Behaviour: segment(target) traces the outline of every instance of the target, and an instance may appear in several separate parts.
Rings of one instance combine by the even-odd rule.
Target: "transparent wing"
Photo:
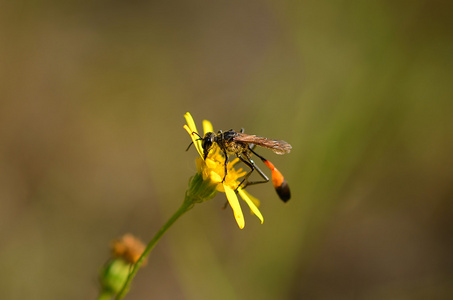
[[[254,135],[250,135],[242,133],[237,133],[238,135],[234,137],[235,141],[254,144],[271,150],[277,154],[285,154],[290,152],[292,148],[292,146],[288,143],[282,140],[269,139],[267,138],[261,137]]]

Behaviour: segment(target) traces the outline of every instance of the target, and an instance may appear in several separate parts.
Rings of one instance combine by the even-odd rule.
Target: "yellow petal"
[[[212,159],[210,158],[208,158],[204,161],[206,162],[206,166],[209,168],[214,169],[217,167],[218,163]]]
[[[238,158],[236,158],[234,159],[228,163],[232,167],[240,161],[240,159]]]
[[[200,138],[196,135],[192,133],[197,131],[193,131],[188,127],[190,126],[184,125],[183,127],[189,134],[190,135],[195,147],[202,158],[203,158],[203,152],[201,147],[201,143],[200,140],[196,140]]]
[[[213,171],[211,171],[210,176],[211,181],[218,183],[222,182],[222,177],[217,173]]]
[[[191,131],[192,132],[198,132],[194,121],[190,113],[188,111],[184,116],[184,117],[186,120],[187,124],[188,124]]]
[[[213,127],[211,123],[212,122],[206,121],[208,120],[203,120],[203,126],[204,134],[206,134],[208,132],[214,132]]]
[[[197,157],[195,161],[196,162],[197,172],[200,173],[202,172],[204,165],[205,165],[204,160],[199,157]]]
[[[257,207],[250,198],[250,194],[246,193],[243,189],[239,188],[238,191],[241,197],[247,204],[250,208],[252,213],[256,215],[261,221],[261,224],[263,224],[263,217],[258,208]]]
[[[240,229],[244,229],[245,223],[242,211],[236,194],[233,189],[224,184],[224,189],[229,203],[233,210],[234,216],[238,225]]]
[[[194,121],[193,118],[189,112],[187,112],[184,116],[189,127],[190,131],[191,132],[188,131],[192,138],[197,149],[197,150],[203,158],[203,154],[201,140],[200,141],[199,137],[194,137],[193,132],[196,132],[198,135],[198,132]]]
[[[259,200],[255,197],[253,196],[244,189],[242,189],[243,193],[245,193],[248,198],[253,202],[256,207],[259,207],[260,205],[260,200]]]

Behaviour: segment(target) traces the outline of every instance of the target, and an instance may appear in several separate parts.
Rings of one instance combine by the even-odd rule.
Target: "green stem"
[[[99,296],[98,296],[97,300],[111,300],[113,296],[114,295],[110,292],[104,291],[103,290]]]
[[[192,199],[188,199],[188,196],[186,198],[180,207],[166,223],[162,227],[155,235],[151,241],[150,241],[142,254],[139,259],[134,265],[132,270],[129,275],[121,290],[117,295],[115,299],[118,300],[123,299],[129,290],[131,282],[147,257],[152,250],[163,235],[173,224],[176,220],[193,207],[193,203]]]

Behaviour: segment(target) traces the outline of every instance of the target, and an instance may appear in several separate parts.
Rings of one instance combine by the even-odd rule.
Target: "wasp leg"
[[[224,141],[224,135],[222,131],[220,129],[219,131],[220,137],[217,141],[218,146],[219,146],[224,154],[225,159],[224,162],[224,176],[222,182],[224,182],[227,174],[228,155],[225,145],[223,141]]]
[[[291,195],[289,187],[286,181],[281,173],[271,162],[267,160],[263,157],[259,155],[251,149],[250,150],[251,152],[261,159],[266,166],[272,171],[272,181],[275,189],[277,193],[282,201],[286,202],[290,199]]]
[[[244,188],[250,185],[258,184],[262,183],[266,183],[270,180],[269,179],[254,162],[250,157],[245,156],[245,158],[241,156],[238,156],[241,161],[248,166],[251,170],[245,175],[243,180],[241,182],[238,187],[240,187]],[[260,181],[255,181],[249,182],[247,179],[253,172],[255,169],[258,173],[264,180]]]
[[[222,149],[222,150],[224,154],[225,158],[224,165],[224,176],[222,182],[224,182],[227,174],[227,168],[228,160],[228,156],[227,152],[225,148]]]
[[[227,208],[229,203],[228,200],[227,200],[222,208],[224,210]]]

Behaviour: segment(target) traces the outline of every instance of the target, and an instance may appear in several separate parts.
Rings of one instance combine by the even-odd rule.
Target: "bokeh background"
[[[283,172],[292,190],[292,199],[286,205],[279,200],[270,184],[249,187],[249,192],[261,200],[261,210],[265,220],[263,225],[244,208],[247,227],[238,230],[230,209],[222,210],[226,198],[223,194],[193,209],[174,225],[151,254],[148,266],[139,272],[127,299],[453,299],[453,104],[453,69],[452,6],[446,1],[195,1],[3,1],[0,5],[0,290],[2,299],[96,299],[98,288],[97,273],[109,255],[109,241],[129,231],[147,242],[182,202],[189,178],[195,171],[195,149],[184,152],[191,140],[183,128],[185,111],[191,112],[200,128],[203,118],[213,122],[215,129],[246,128],[246,132],[289,141],[294,149],[289,155],[278,156],[267,150],[259,151]]]

